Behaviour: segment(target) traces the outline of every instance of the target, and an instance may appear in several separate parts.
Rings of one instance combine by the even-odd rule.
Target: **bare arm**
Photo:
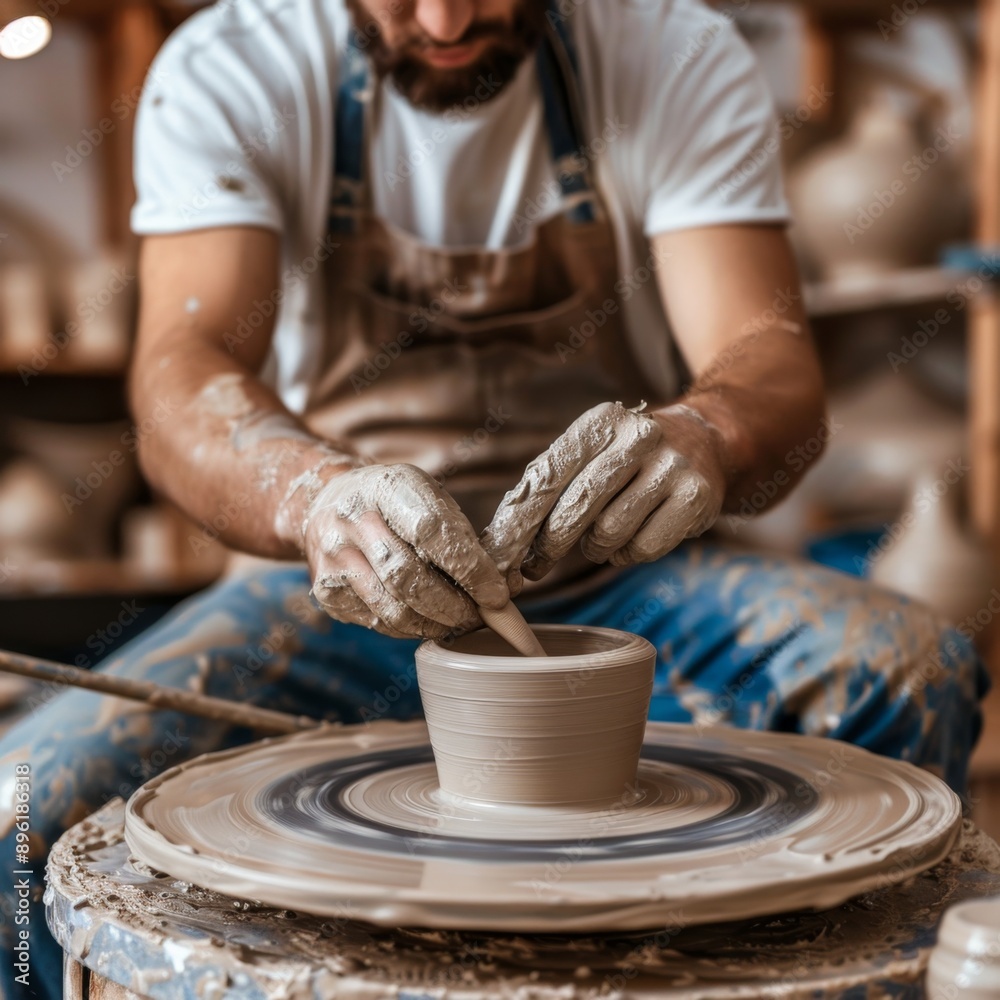
[[[659,285],[677,341],[693,375],[692,384],[681,401],[698,412],[719,431],[724,442],[726,485],[724,510],[736,510],[745,496],[759,489],[758,483],[774,483],[776,501],[790,491],[808,464],[801,460],[789,461],[789,456],[812,439],[819,443],[808,454],[818,453],[825,410],[823,379],[804,308],[797,268],[784,230],[776,227],[725,226],[689,230],[658,236],[653,242],[658,258],[669,255],[658,274]]]
[[[333,618],[365,625],[394,636],[438,636],[479,625],[478,605],[499,609],[510,600],[506,585],[453,499],[426,472],[409,465],[378,466],[360,460],[345,442],[328,442],[315,437],[256,376],[272,341],[278,280],[278,236],[262,229],[237,227],[145,239],[140,260],[141,300],[138,342],[130,383],[131,402],[142,433],[140,460],[149,481],[198,521],[210,522],[237,497],[247,497],[220,535],[225,542],[246,552],[277,558],[307,558],[312,575],[314,593]]]
[[[694,376],[693,385],[672,405],[643,413],[610,401],[587,412],[528,467],[520,484],[505,497],[482,540],[516,591],[522,575],[539,580],[579,542],[589,560],[620,565],[652,561],[708,529],[722,511],[738,509],[744,497],[768,481],[767,495],[776,500],[790,490],[805,462],[789,460],[795,448],[820,435],[824,411],[821,371],[806,324],[794,261],[783,231],[754,225],[690,229],[655,238],[654,255],[663,262],[657,277],[677,341]]]
[[[242,551],[275,558],[300,556],[293,537],[276,529],[280,503],[292,480],[325,462],[326,478],[351,466],[351,458],[311,435],[256,376],[272,341],[275,310],[262,309],[254,303],[273,302],[278,285],[278,236],[259,228],[235,227],[144,239],[140,259],[141,298],[137,346],[130,379],[130,400],[138,424],[154,427],[141,441],[139,454],[143,470],[151,483],[195,519],[209,524],[234,497],[248,493],[253,499],[220,535],[225,542]],[[241,319],[255,321],[250,337],[240,337],[235,331]]]

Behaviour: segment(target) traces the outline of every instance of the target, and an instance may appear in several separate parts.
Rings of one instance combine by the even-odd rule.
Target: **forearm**
[[[198,522],[223,527],[219,535],[226,544],[243,551],[271,558],[295,558],[301,554],[301,531],[306,507],[319,488],[330,478],[361,463],[345,449],[317,438],[243,364],[218,346],[186,341],[181,349],[155,345],[138,353],[129,390],[137,426],[148,431],[140,435],[139,456],[142,467],[151,484]],[[219,517],[226,511],[231,511],[235,500],[238,516]]]
[[[805,326],[790,323],[786,326],[748,334],[727,347],[700,375],[679,403],[693,409],[719,434],[726,484],[724,511],[738,510],[746,498],[763,490],[772,503],[781,499],[795,486],[822,451],[828,437],[822,375]]]

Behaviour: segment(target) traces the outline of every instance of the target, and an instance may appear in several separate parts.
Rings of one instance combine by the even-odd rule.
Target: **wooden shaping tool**
[[[58,685],[81,688],[126,699],[144,702],[157,709],[168,709],[208,719],[227,722],[271,734],[287,734],[315,728],[323,724],[319,720],[266,709],[191,692],[150,682],[85,670],[72,666],[0,650],[0,671]]]

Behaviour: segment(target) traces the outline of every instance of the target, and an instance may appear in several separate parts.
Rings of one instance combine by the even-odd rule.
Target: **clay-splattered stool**
[[[579,936],[487,934],[382,929],[336,917],[317,918],[230,898],[170,878],[131,860],[123,836],[124,803],[117,800],[64,834],[50,856],[46,897],[48,924],[65,951],[66,997],[200,998],[254,1000],[265,997],[424,1000],[447,998],[517,998],[521,1000],[569,1000],[604,997],[665,997],[679,1000],[763,997],[807,998],[923,997],[922,976],[943,909],[957,901],[1000,893],[1000,847],[967,822],[951,856],[929,871],[822,913],[801,913],[699,928],[668,927],[616,935]]]

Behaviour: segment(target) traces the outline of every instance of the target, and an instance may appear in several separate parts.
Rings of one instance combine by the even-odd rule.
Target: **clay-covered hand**
[[[588,411],[528,467],[520,483],[507,494],[480,540],[504,573],[514,594],[520,589],[522,576],[538,581],[580,541],[584,555],[593,562],[619,566],[652,561],[668,553],[684,539],[700,535],[712,525],[721,512],[726,486],[724,447],[721,434],[693,409],[682,404],[650,413],[627,409],[620,403],[604,403]]]
[[[363,466],[337,475],[318,491],[305,510],[301,544],[310,567],[315,598],[334,619],[363,625],[394,637],[442,638],[455,630],[466,631],[482,624],[476,605],[500,609],[511,599],[505,580],[479,542],[474,529],[451,496],[427,473],[409,464]]]

